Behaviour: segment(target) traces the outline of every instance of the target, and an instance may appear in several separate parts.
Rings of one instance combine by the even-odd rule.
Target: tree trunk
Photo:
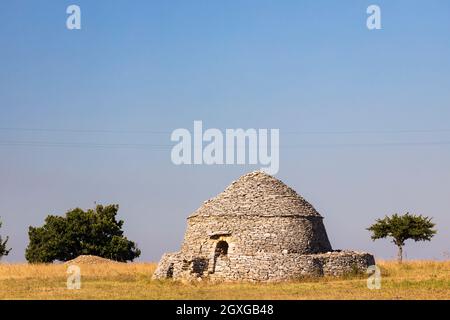
[[[403,253],[403,248],[402,246],[398,246],[398,263],[402,263]]]

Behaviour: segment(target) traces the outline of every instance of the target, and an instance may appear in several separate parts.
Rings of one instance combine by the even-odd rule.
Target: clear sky
[[[277,176],[309,200],[322,215],[333,247],[371,251],[378,258],[394,258],[395,247],[387,241],[372,242],[366,229],[376,218],[392,213],[409,211],[431,216],[437,224],[438,234],[429,244],[408,242],[405,251],[408,258],[448,258],[450,246],[450,1],[424,1],[268,1],[264,0],[226,1],[193,0],[187,1],[0,1],[0,215],[3,225],[0,234],[9,236],[13,250],[5,261],[24,261],[28,225],[40,226],[48,214],[64,214],[67,209],[93,207],[95,203],[118,203],[126,235],[142,249],[141,261],[157,261],[163,252],[178,250],[185,230],[187,216],[209,198],[220,192],[233,180],[259,166],[175,166],[170,160],[170,132],[178,127],[192,129],[194,120],[202,120],[205,128],[280,128],[280,170]],[[371,3],[381,6],[382,30],[369,31],[366,27],[366,9]],[[82,30],[66,29],[66,7],[71,4],[80,5],[82,14]]]

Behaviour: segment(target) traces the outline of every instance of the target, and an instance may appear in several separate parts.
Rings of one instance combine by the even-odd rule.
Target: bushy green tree
[[[395,214],[390,217],[388,216],[382,219],[377,219],[375,224],[366,229],[372,232],[371,240],[375,240],[388,237],[392,237],[392,241],[398,248],[398,260],[401,264],[403,257],[403,249],[406,240],[411,239],[415,241],[430,241],[436,232],[433,228],[435,224],[431,222],[431,218],[425,217],[421,215],[412,215],[408,213],[402,215]]]
[[[7,236],[5,240],[2,240],[2,238],[0,235],[0,260],[3,256],[7,256],[9,253],[11,249],[7,249],[7,243],[9,239]],[[0,229],[2,225],[2,224],[1,220],[0,223]]]
[[[65,261],[73,259],[80,255],[94,255],[122,262],[131,261],[138,257],[141,253],[136,244],[124,237],[122,227],[124,222],[121,220],[117,221],[116,217],[119,207],[118,205],[109,205],[107,206],[97,205],[95,209],[90,209],[85,211],[79,208],[71,210],[66,213],[65,217],[50,215],[45,219],[45,224],[41,227],[29,227],[29,234],[30,242],[26,250],[26,259],[31,263],[46,263],[56,261]]]

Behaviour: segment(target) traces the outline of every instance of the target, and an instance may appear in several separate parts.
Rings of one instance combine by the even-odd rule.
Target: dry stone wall
[[[347,274],[364,273],[368,266],[376,264],[372,254],[362,252],[342,251],[340,252],[331,252],[320,254],[268,254],[262,253],[250,256],[246,255],[236,256],[232,255],[218,259],[215,265],[215,272],[211,273],[209,266],[214,261],[207,258],[193,257],[188,257],[179,253],[169,254],[164,255],[154,275],[154,279],[171,278],[178,280],[186,280],[207,279],[213,281],[239,281],[262,282],[295,280],[307,277],[334,276],[342,276]],[[170,270],[169,275],[166,270]]]
[[[297,253],[302,254],[319,253],[331,251],[331,247],[322,220],[321,216],[268,216],[264,217],[256,216],[224,216],[203,217],[195,216],[188,219],[188,225],[182,247],[182,252],[189,254],[207,255],[213,251],[217,241],[221,239],[226,241],[230,244],[229,254],[240,255],[252,255],[256,253]]]

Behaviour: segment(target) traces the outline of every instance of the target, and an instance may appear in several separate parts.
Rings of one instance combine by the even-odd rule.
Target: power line
[[[280,129],[282,134],[314,135],[329,134],[337,135],[342,134],[342,135],[361,134],[404,134],[427,133],[450,133],[450,129],[420,129],[386,130],[348,130],[338,131],[340,130],[332,131],[316,131],[286,130]],[[0,131],[32,132],[41,132],[74,133],[106,133],[139,134],[171,134],[173,131],[149,130],[137,130],[103,129],[69,129],[47,128],[35,128],[13,127],[0,127]]]
[[[23,147],[45,147],[68,148],[87,148],[100,149],[104,148],[119,149],[123,148],[126,149],[158,149],[163,150],[172,148],[175,145],[165,144],[149,144],[127,143],[100,143],[78,142],[59,142],[37,141],[20,141],[11,140],[7,141],[0,141],[0,146]],[[286,145],[280,145],[280,149],[314,148],[328,148],[351,147],[357,148],[358,147],[396,147],[441,146],[445,146],[450,145],[450,141],[430,141],[428,142],[391,142],[369,143],[345,143],[323,144],[308,144]]]
[[[450,130],[444,129],[440,130],[436,129],[434,130],[363,130],[341,131],[287,131],[282,133],[291,134],[302,134],[306,135],[323,134],[345,134],[343,135],[352,134],[404,134],[427,133],[450,133]]]
[[[59,142],[37,141],[17,141],[12,140],[8,141],[0,141],[0,146],[11,146],[50,147],[63,147],[86,148],[156,148],[169,148],[173,145],[151,144],[124,143],[100,143],[78,142]]]
[[[287,146],[284,148],[321,148],[344,147],[400,147],[429,146],[441,146],[450,145],[450,141],[432,141],[428,142],[392,142],[370,143],[347,143],[325,144],[303,144],[299,145]]]
[[[146,134],[170,134],[171,132],[166,131],[144,130],[126,130],[92,129],[67,129],[45,128],[27,128],[5,127],[0,127],[0,131],[8,131],[31,132],[42,132],[75,133],[115,133]]]

